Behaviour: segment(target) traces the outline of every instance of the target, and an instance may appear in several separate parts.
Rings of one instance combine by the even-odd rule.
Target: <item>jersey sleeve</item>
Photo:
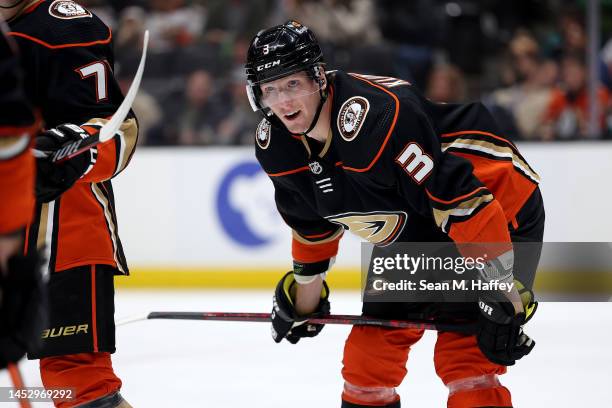
[[[487,187],[483,185],[473,173],[473,167],[468,160],[454,155],[442,153],[440,143],[430,119],[416,104],[409,101],[402,104],[398,122],[394,132],[394,143],[391,151],[395,174],[398,180],[401,193],[420,214],[432,216],[437,226],[456,243],[502,243],[495,246],[496,257],[511,249],[510,236],[505,216],[502,207]]]
[[[17,58],[4,34],[0,34],[0,110],[4,113],[0,118],[0,198],[0,235],[11,233],[26,226],[31,218],[34,204],[34,182],[35,172],[34,159],[30,149],[31,139],[39,127],[40,122],[27,101],[22,88],[22,81]]]
[[[294,271],[302,275],[310,276],[326,272],[331,266],[338,251],[339,242],[343,234],[343,228],[328,221],[317,214],[306,203],[297,191],[293,191],[283,184],[271,177],[275,188],[275,201],[279,212],[285,222],[292,230],[292,255],[294,262]]]
[[[35,95],[35,102],[44,114],[44,119],[48,129],[64,123],[71,123],[81,126],[90,133],[96,130],[91,124],[101,125],[114,114],[123,100],[123,96],[114,75],[110,31],[109,38],[96,41],[92,44],[84,43],[49,44],[34,41],[28,37],[15,37],[30,54],[23,60],[28,66],[31,78],[36,78],[37,83],[44,84],[45,88],[30,91]],[[137,121],[131,112],[130,117],[123,125],[121,129],[111,140],[98,145],[96,161],[93,168],[80,182],[99,182],[112,178],[125,168],[133,155],[137,143],[138,131]],[[34,64],[40,64],[46,69],[42,70]]]

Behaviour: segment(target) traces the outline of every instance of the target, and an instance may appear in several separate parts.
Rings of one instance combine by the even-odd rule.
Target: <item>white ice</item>
[[[328,325],[317,338],[302,340],[298,345],[276,344],[271,340],[269,323],[255,323],[151,320],[132,323],[117,329],[117,352],[114,356],[114,368],[124,382],[122,394],[135,408],[164,407],[293,408],[338,407],[342,382],[340,375],[342,351],[349,327]],[[500,379],[512,391],[515,408],[563,407],[612,408],[612,303],[542,303],[527,332],[538,342],[533,352]],[[134,291],[120,290],[116,297],[116,319],[150,311],[224,311],[267,312],[270,308],[270,293],[266,291]],[[411,350],[407,376],[399,389],[404,407],[446,407],[446,389],[435,374],[432,361],[435,333],[429,333]],[[360,313],[359,295],[354,292],[334,292],[332,296],[332,311],[339,314]],[[27,386],[40,386],[37,362],[26,362],[20,364]],[[10,386],[8,375],[4,371],[0,376],[0,386]],[[34,407],[50,407],[49,403],[36,403]],[[5,403],[0,405],[9,407],[17,404]]]

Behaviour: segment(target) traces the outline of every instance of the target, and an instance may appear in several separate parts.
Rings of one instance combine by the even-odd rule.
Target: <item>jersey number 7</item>
[[[107,77],[109,69],[108,64],[104,61],[97,61],[75,69],[75,70],[81,77],[81,79],[85,79],[93,76],[95,80],[96,86],[96,96],[97,102],[105,101],[108,97],[107,82]]]

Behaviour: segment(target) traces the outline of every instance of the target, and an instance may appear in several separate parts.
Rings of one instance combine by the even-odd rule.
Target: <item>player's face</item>
[[[0,0],[0,17],[4,20],[9,20],[16,16],[25,6],[32,2],[32,0]]]
[[[317,108],[320,101],[319,84],[302,71],[279,79],[259,85],[262,92],[261,100],[264,106],[269,107],[272,111],[292,133],[301,133],[307,130],[311,123],[316,113]]]

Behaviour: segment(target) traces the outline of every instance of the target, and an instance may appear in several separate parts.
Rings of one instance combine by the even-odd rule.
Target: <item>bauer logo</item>
[[[216,199],[216,208],[219,221],[223,230],[233,242],[245,247],[259,247],[267,245],[274,241],[283,232],[280,227],[282,220],[278,214],[274,200],[274,189],[267,176],[256,161],[250,160],[236,163],[225,172],[218,187]]]

